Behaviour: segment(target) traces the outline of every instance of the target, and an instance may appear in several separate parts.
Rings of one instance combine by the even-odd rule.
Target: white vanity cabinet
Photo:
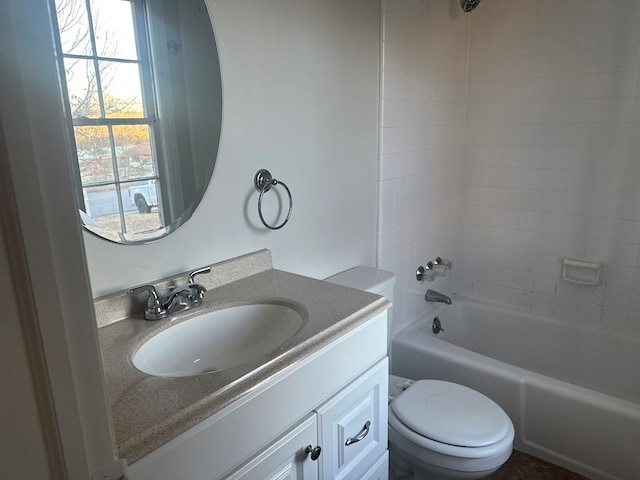
[[[229,476],[227,480],[306,480],[320,478],[330,480],[371,478],[369,471],[387,457],[387,409],[386,402],[387,394],[388,364],[385,358],[319,408],[303,421]],[[314,451],[320,455],[314,459]],[[385,463],[381,468],[389,468]]]
[[[388,363],[386,355],[386,313],[381,313],[296,363],[283,369],[263,384],[214,414],[206,420],[129,466],[129,480],[165,480],[266,479],[386,480],[388,469],[387,432]],[[320,455],[314,460],[314,450],[320,447]]]

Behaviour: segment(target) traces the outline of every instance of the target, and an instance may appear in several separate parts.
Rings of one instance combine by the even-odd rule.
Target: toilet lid
[[[497,443],[507,435],[511,423],[509,418],[500,406],[484,395],[467,387],[449,382],[434,380],[419,380],[399,395],[391,404],[393,411],[401,422],[416,433],[441,443],[465,447],[480,447]]]

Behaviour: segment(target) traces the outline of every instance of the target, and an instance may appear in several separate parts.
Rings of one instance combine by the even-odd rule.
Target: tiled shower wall
[[[418,284],[415,278],[416,268],[439,255],[445,258],[453,258],[458,220],[460,165],[463,149],[464,104],[466,84],[468,16],[462,13],[456,1],[432,0],[383,0],[381,109],[378,244],[378,267],[396,272],[398,278],[394,306],[394,330],[398,330],[410,322],[425,315],[427,307],[423,299],[427,286],[446,293],[453,292],[453,274],[440,278],[429,284]]]
[[[455,267],[457,292],[565,319],[640,334],[640,124],[638,62],[640,47],[640,0],[484,0],[470,16],[468,89],[464,151],[462,157],[461,181],[460,238]],[[605,262],[600,286],[580,286],[560,280],[561,259],[566,255]]]

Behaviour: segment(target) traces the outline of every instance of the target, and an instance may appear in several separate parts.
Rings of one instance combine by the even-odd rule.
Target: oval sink
[[[259,304],[233,307],[207,313],[185,321],[165,330],[148,340],[137,350],[132,359],[135,366],[141,371],[154,376],[173,377],[191,376],[213,372],[240,365],[276,349],[292,337],[303,326],[304,319],[298,312],[289,307],[272,304]]]

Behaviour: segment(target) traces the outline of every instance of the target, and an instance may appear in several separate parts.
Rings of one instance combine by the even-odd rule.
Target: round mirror
[[[213,171],[219,144],[222,113],[222,91],[217,49],[209,15],[203,0],[51,0],[63,91],[77,160],[74,164],[81,221],[87,230],[108,240],[126,244],[144,243],[166,236],[188,220],[204,195]]]

